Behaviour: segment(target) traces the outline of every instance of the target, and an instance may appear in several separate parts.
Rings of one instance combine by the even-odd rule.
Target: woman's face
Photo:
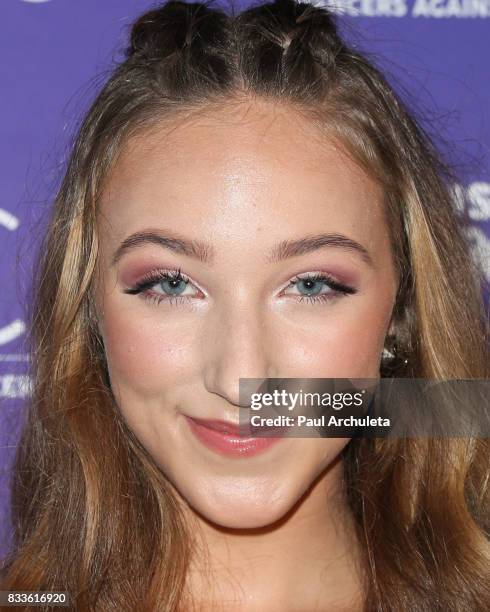
[[[127,143],[106,184],[99,212],[100,262],[96,296],[100,329],[105,346],[112,390],[125,421],[192,509],[215,523],[229,527],[262,527],[282,517],[339,455],[349,439],[283,438],[255,453],[228,453],[211,447],[195,434],[192,418],[238,422],[239,412],[239,378],[377,378],[381,354],[394,303],[397,283],[383,211],[381,189],[308,121],[288,108],[256,101],[245,105],[229,105],[185,121],[162,124]],[[174,276],[179,269],[183,279],[158,279],[163,272]],[[318,275],[328,280],[300,280]]]

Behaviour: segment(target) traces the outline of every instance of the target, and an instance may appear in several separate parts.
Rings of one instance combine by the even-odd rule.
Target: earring
[[[382,358],[386,360],[387,359],[394,359],[395,357],[395,356],[394,352],[391,351],[384,347],[382,353]]]
[[[402,350],[398,345],[396,335],[391,336],[387,336],[386,342],[382,352],[382,358],[383,366],[389,368],[390,370],[397,369],[402,366],[408,364],[409,360],[407,351]]]

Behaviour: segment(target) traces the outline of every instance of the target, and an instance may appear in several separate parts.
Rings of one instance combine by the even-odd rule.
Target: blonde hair
[[[472,260],[449,190],[450,173],[427,137],[375,66],[341,39],[329,10],[293,0],[276,0],[231,16],[207,3],[168,2],[140,17],[133,26],[126,60],[114,72],[91,107],[78,135],[42,248],[31,327],[33,393],[16,460],[12,496],[15,535],[14,548],[3,569],[1,587],[5,590],[66,590],[74,596],[77,610],[177,610],[184,604],[186,574],[192,552],[191,540],[168,481],[119,415],[110,389],[104,353],[94,314],[92,288],[98,253],[96,213],[105,178],[126,140],[157,121],[242,96],[261,97],[287,103],[339,138],[349,152],[384,187],[386,211],[400,283],[394,312],[398,350],[410,358],[394,371],[383,369],[382,376],[437,378],[489,378],[488,330],[481,294],[481,273]],[[489,561],[489,439],[359,439],[353,439],[344,451],[345,481],[365,560],[365,611],[440,612],[488,609],[490,600]]]

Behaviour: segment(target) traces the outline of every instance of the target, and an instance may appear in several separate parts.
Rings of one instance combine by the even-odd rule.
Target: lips
[[[192,420],[199,425],[215,431],[239,437],[240,436],[239,429],[239,424],[227,421],[217,420],[197,419],[199,418],[192,417]]]
[[[230,457],[248,457],[261,453],[282,439],[278,437],[240,437],[239,424],[227,421],[201,419],[185,416],[187,422],[190,430],[194,435],[196,439],[209,449],[216,453]]]

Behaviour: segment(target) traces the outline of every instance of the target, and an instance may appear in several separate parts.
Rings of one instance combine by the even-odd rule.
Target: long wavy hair
[[[381,375],[424,378],[489,378],[488,329],[482,295],[483,274],[472,259],[451,192],[452,174],[431,140],[377,67],[340,37],[335,18],[327,9],[292,0],[255,5],[235,15],[206,3],[168,2],[142,15],[133,25],[126,56],[103,87],[80,127],[41,250],[30,326],[32,389],[13,474],[12,501],[14,544],[2,570],[2,590],[66,590],[72,595],[76,611],[186,610],[186,575],[195,549],[170,484],[122,419],[110,390],[104,353],[94,316],[93,281],[98,260],[97,207],[108,173],[128,139],[167,118],[181,117],[231,100],[260,98],[287,105],[343,144],[353,159],[383,186],[387,221],[400,282],[394,311],[397,351],[404,356],[395,372],[383,363]],[[439,612],[484,611],[490,609],[489,440],[484,438],[374,439],[352,438],[343,453],[345,484],[364,556],[365,612]]]

